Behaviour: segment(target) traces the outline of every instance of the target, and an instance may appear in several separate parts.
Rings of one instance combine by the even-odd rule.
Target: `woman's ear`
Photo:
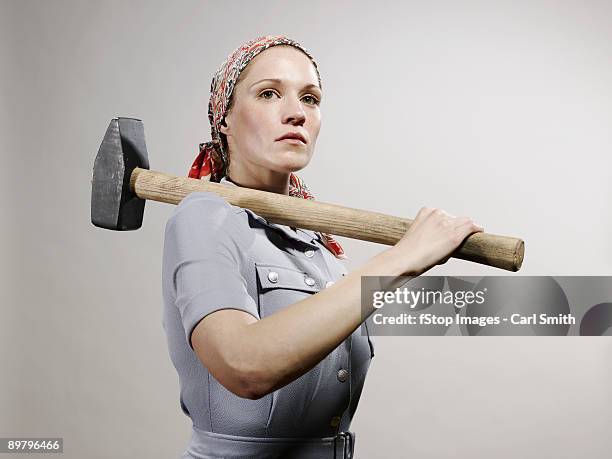
[[[223,134],[228,135],[228,132],[229,128],[227,124],[227,116],[221,121],[220,126],[220,132]]]

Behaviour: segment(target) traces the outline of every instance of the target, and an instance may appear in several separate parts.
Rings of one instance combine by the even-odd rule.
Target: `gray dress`
[[[193,422],[192,437],[183,458],[301,457],[344,457],[337,454],[338,438],[345,451],[354,443],[354,436],[337,435],[348,430],[357,406],[371,359],[374,354],[372,341],[364,324],[311,370],[287,385],[257,400],[241,398],[223,387],[199,360],[190,345],[190,335],[199,321],[212,312],[229,308],[245,311],[258,319],[266,317],[331,285],[348,271],[322,244],[314,232],[270,223],[252,211],[231,205],[214,193],[196,192],[187,196],[175,209],[166,225],[163,256],[162,283],[164,305],[163,324],[167,337],[170,357],[179,375],[181,409]],[[223,178],[221,184],[237,186]]]

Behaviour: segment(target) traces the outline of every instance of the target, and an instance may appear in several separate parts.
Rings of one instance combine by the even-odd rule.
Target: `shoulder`
[[[232,205],[215,193],[211,192],[193,192],[186,196],[175,208],[167,221],[165,231],[167,238],[169,234],[178,236],[182,238],[186,237],[216,239],[233,239],[237,241],[243,237],[245,229],[244,220],[239,214],[245,213],[244,209]]]
[[[191,223],[201,223],[205,222],[212,225],[218,225],[225,222],[227,223],[235,221],[234,215],[245,210],[234,206],[233,206],[215,193],[203,191],[205,192],[193,192],[186,196],[175,208],[168,220],[167,227],[178,224]]]
[[[199,191],[188,194],[175,208],[170,217],[169,222],[172,222],[180,219],[187,215],[198,214],[203,210],[211,211],[219,213],[227,212],[231,212],[232,206],[225,200],[215,193],[206,191]]]

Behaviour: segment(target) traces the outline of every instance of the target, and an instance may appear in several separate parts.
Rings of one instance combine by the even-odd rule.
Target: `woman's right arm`
[[[225,308],[208,315],[197,324],[191,336],[191,344],[197,356],[219,382],[235,394],[244,398],[257,399],[293,381],[314,367],[359,327],[374,309],[363,314],[361,300],[361,276],[418,276],[436,265],[444,263],[467,236],[484,229],[466,217],[454,217],[441,210],[423,207],[419,212],[411,227],[396,245],[382,252],[326,289],[260,320],[243,311]]]

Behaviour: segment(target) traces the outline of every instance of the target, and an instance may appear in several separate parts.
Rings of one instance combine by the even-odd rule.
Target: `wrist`
[[[384,267],[385,274],[380,275],[395,276],[417,276],[421,273],[416,261],[411,255],[399,250],[394,245],[379,254],[380,260]]]

